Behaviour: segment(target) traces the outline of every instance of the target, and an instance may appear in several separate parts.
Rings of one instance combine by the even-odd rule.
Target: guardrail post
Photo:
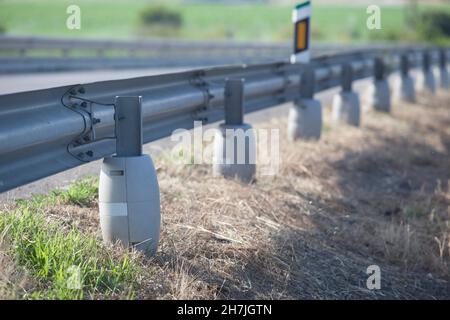
[[[61,51],[61,53],[63,58],[67,58],[69,55],[69,49],[67,48],[63,48]]]
[[[244,123],[244,79],[227,79],[225,86],[225,123],[221,124],[214,141],[214,152],[213,171],[214,175],[220,175],[229,178],[236,178],[245,183],[249,183],[253,180],[256,173],[256,138],[251,125]]]
[[[412,103],[416,103],[416,95],[415,90],[414,81],[410,73],[410,59],[409,54],[406,53],[401,55],[400,66],[400,83],[398,87],[397,98],[398,98],[406,102]]]
[[[443,89],[449,89],[450,87],[450,82],[448,68],[447,63],[448,59],[447,50],[445,49],[441,49],[440,52],[440,61],[439,65],[440,69],[440,87]]]
[[[354,126],[358,127],[360,124],[360,102],[358,94],[352,90],[353,76],[353,68],[351,64],[346,64],[342,66],[342,91],[334,96],[333,103],[333,120],[337,122],[342,122]]]
[[[99,196],[100,222],[104,241],[108,243],[119,242],[126,246],[132,246],[152,256],[156,253],[160,232],[160,199],[158,182],[154,165],[150,157],[142,154],[142,97],[116,97],[115,104],[116,156],[105,158],[103,162],[100,175]]]
[[[300,139],[309,140],[313,139],[317,140],[321,138],[322,122],[322,107],[320,101],[314,99],[315,87],[315,69],[311,66],[307,66],[301,76],[300,98],[298,99],[290,109],[288,119],[288,140],[293,141]]]
[[[386,78],[386,68],[385,63],[382,57],[376,57],[374,65],[374,81],[370,89],[369,104],[370,107],[378,111],[386,112],[390,112],[391,106],[391,95],[388,82]]]
[[[429,51],[425,51],[423,54],[422,59],[422,65],[424,77],[423,80],[423,88],[428,92],[432,94],[435,94],[436,90],[436,83],[434,75],[432,71],[431,55]]]

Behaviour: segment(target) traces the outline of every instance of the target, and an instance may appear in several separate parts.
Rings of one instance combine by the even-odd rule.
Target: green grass
[[[85,37],[127,38],[144,34],[158,36],[158,31],[155,35],[142,31],[139,19],[140,12],[152,2],[125,0],[110,1],[102,0],[80,0],[75,2],[81,7],[82,23],[81,30],[68,30],[65,26],[66,17],[66,7],[74,2],[65,0],[58,1],[44,0],[39,1],[21,0],[0,0],[0,25],[4,26],[9,34]],[[179,4],[173,1],[165,1],[164,4],[182,15],[184,23],[182,29],[175,35],[187,39],[208,40],[230,38],[245,41],[279,41],[292,39],[291,6],[279,6],[259,4],[232,5],[218,4]],[[408,39],[413,31],[409,31],[404,27],[405,11],[404,7],[387,6],[382,8],[382,31],[369,31],[366,27],[366,6],[314,6],[313,33],[316,40],[339,42],[364,42],[373,39],[386,39],[399,40]],[[450,12],[450,5],[437,8]],[[423,10],[430,7],[422,7]]]
[[[73,204],[83,206],[91,202],[96,193],[97,183],[93,178],[75,183],[67,191],[57,191],[47,196],[37,196],[29,200],[22,200],[14,210],[0,212],[0,245],[7,248],[7,252],[31,277],[33,285],[31,290],[24,293],[20,298],[31,299],[83,299],[101,297],[133,298],[136,279],[140,269],[125,249],[115,248],[104,246],[101,241],[95,235],[84,233],[80,230],[54,217],[50,219],[47,214],[48,209],[56,203]],[[78,283],[82,286],[77,287]]]
[[[39,207],[59,204],[76,205],[82,207],[87,207],[93,203],[97,197],[98,191],[98,179],[93,177],[89,177],[72,183],[66,190],[59,189],[53,190],[47,195],[33,195],[32,198],[26,200],[20,199],[16,202],[24,207],[28,206]]]
[[[408,217],[417,218],[423,218],[427,216],[429,212],[426,208],[419,206],[408,206],[405,210],[406,213]]]
[[[67,190],[57,190],[52,192],[52,196],[59,200],[65,204],[72,204],[77,205],[82,207],[86,207],[90,205],[97,198],[98,192],[98,179],[91,177],[78,181],[74,182]]]

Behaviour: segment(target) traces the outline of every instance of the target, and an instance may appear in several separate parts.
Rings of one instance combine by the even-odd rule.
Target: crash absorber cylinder
[[[319,140],[321,136],[322,126],[322,107],[320,101],[313,99],[306,99],[302,98],[295,102],[295,104],[290,108],[288,118],[288,141],[305,140]]]
[[[340,123],[344,123],[349,125],[358,127],[360,124],[360,104],[359,95],[352,90],[353,74],[353,69],[351,64],[344,64],[342,70],[342,91],[334,96],[332,108],[333,112],[332,114],[334,122]]]
[[[133,247],[144,252],[149,255],[155,255],[160,235],[160,197],[157,177],[154,165],[150,157],[142,154],[142,130],[141,97],[117,97],[115,105],[116,111],[115,117],[116,121],[116,156],[105,158],[102,165],[100,174],[99,197],[100,222],[104,241],[108,243],[120,243],[124,246]]]
[[[255,136],[251,125],[245,123],[241,125],[233,125],[221,124],[215,138],[213,171],[215,175],[220,175],[227,178],[237,179],[244,183],[249,183],[253,181],[256,173],[256,155]]]
[[[322,124],[322,106],[319,100],[314,99],[315,87],[315,73],[313,67],[307,66],[304,70],[301,76],[300,96],[294,103],[289,110],[287,131],[289,141],[304,140],[317,140],[321,138]]]

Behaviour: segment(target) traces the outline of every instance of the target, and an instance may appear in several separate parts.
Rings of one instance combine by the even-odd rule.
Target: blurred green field
[[[0,24],[9,35],[36,35],[82,37],[125,38],[141,36],[162,36],[166,34],[157,31],[144,31],[138,18],[143,8],[163,2],[138,0],[118,0],[114,1],[98,0],[59,1],[41,0],[0,0]],[[258,4],[229,5],[223,4],[188,4],[165,1],[163,5],[180,13],[183,20],[183,26],[178,32],[168,35],[187,39],[208,40],[229,38],[245,41],[279,41],[288,40],[292,38],[291,6],[281,6]],[[339,42],[366,42],[372,40],[410,40],[414,38],[414,32],[404,27],[405,15],[405,7],[393,6],[382,7],[382,31],[369,31],[366,27],[366,7],[350,6],[316,6],[314,10],[313,35],[316,41]],[[66,28],[66,7],[71,4],[76,4],[81,7],[82,23],[82,30],[70,30]],[[450,5],[438,7],[439,10],[450,12]],[[421,11],[430,8],[422,6]]]

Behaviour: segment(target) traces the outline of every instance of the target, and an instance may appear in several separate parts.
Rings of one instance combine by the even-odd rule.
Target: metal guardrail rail
[[[232,41],[210,41],[206,42],[169,39],[119,40],[76,39],[37,37],[0,36],[0,73],[64,71],[94,69],[125,69],[162,67],[205,66],[244,63],[262,63],[287,61],[292,49],[292,44],[288,43],[273,44],[269,43],[244,43]],[[339,45],[325,44],[320,44],[312,47],[313,55],[351,51],[368,47],[351,46],[346,49]],[[371,45],[372,49],[386,48],[385,44]]]
[[[421,66],[424,52],[430,53],[432,64],[438,63],[440,51],[448,56],[449,52],[432,49],[397,47],[399,48],[360,50],[350,52],[317,56],[308,65],[292,64],[285,62],[200,69],[186,72],[62,87],[0,96],[0,193],[5,191],[115,153],[114,118],[114,101],[116,96],[143,96],[142,112],[143,120],[144,144],[170,135],[174,130],[182,128],[191,129],[195,120],[208,124],[224,119],[224,89],[226,78],[245,78],[245,112],[247,113],[294,101],[301,96],[302,78],[307,70],[314,70],[314,93],[342,84],[342,69],[350,64],[354,72],[353,81],[375,76],[375,59],[380,56],[391,73],[400,70],[400,56],[407,53],[412,67]]]
[[[72,50],[90,50],[99,55],[103,55],[109,50],[119,50],[126,52],[130,55],[144,54],[149,55],[154,54],[158,55],[170,53],[176,54],[180,54],[180,50],[202,54],[207,50],[212,52],[217,51],[220,53],[234,53],[240,51],[251,51],[263,53],[270,55],[284,54],[288,53],[291,48],[290,44],[254,43],[246,43],[231,41],[193,41],[173,39],[163,39],[119,40],[85,39],[77,39],[36,37],[0,36],[0,50],[16,50],[22,55],[26,55],[29,50],[57,50],[63,55],[69,55]]]
[[[55,71],[78,70],[83,69],[163,67],[198,66],[214,65],[228,63],[237,63],[277,61],[289,56],[290,46],[286,44],[244,43],[228,41],[212,41],[204,42],[169,39],[119,40],[73,39],[57,38],[0,36],[0,72],[4,73],[17,72]]]

